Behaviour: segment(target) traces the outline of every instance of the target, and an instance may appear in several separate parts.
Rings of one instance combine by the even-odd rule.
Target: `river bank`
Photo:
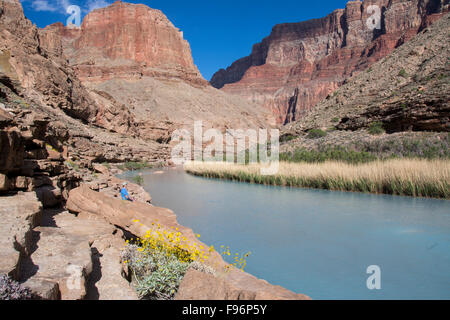
[[[320,163],[294,163],[280,162],[278,174],[267,176],[261,175],[260,170],[263,165],[257,164],[241,165],[229,163],[213,162],[192,162],[185,164],[184,168],[188,173],[199,176],[252,183],[293,187],[300,187],[344,191],[352,191],[368,193],[400,195],[418,197],[424,197],[450,199],[450,160],[400,159],[393,159],[384,161],[377,161],[361,164],[349,164],[341,162],[331,161]]]

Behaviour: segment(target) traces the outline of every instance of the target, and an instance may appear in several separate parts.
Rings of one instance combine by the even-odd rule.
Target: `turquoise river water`
[[[450,201],[418,198],[267,186],[216,180],[191,176],[180,170],[166,169],[161,175],[154,171],[128,172],[122,176],[129,179],[140,173],[144,179],[144,188],[151,193],[154,205],[170,208],[177,214],[179,223],[199,233],[203,242],[218,249],[221,245],[230,246],[233,253],[252,252],[247,261],[246,271],[258,277],[296,292],[306,294],[315,299],[450,299]],[[379,267],[381,289],[369,290],[366,283],[371,274],[367,274],[367,268],[374,265]]]

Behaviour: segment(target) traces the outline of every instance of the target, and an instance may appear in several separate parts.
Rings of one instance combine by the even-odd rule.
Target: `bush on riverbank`
[[[119,169],[126,171],[134,171],[138,170],[149,169],[153,168],[153,165],[148,163],[149,162],[126,162],[118,166]]]
[[[284,153],[280,154],[280,160],[288,162],[306,162],[310,163],[330,161],[333,160],[337,161],[341,161],[349,163],[364,163],[377,160],[376,156],[368,152],[361,151],[347,150],[341,147],[335,147],[333,148],[327,148],[323,150],[316,150],[298,149],[293,152]]]
[[[203,264],[214,250],[214,247],[207,249],[202,246],[188,241],[177,229],[173,230],[163,230],[159,224],[154,224],[152,229],[148,230],[143,238],[130,241],[122,253],[122,261],[128,265],[132,273],[132,281],[135,288],[141,299],[160,300],[169,300],[173,299],[185,274],[190,267],[202,270],[209,270],[208,267],[198,268],[199,264]]]
[[[395,159],[384,161],[376,161],[355,165],[339,162],[328,161],[321,163],[293,163],[281,162],[278,174],[270,176],[264,176],[260,174],[261,164],[239,165],[224,163],[190,163],[185,165],[185,170],[189,173],[205,177],[226,179],[252,183],[296,187],[302,187],[346,191],[353,191],[370,193],[402,195],[419,197],[450,198],[450,162],[446,160]]]
[[[443,133],[438,136],[422,137],[404,137],[400,139],[396,137],[389,137],[367,141],[355,141],[351,145],[343,146],[320,145],[316,147],[312,148],[299,147],[292,151],[280,153],[280,160],[288,162],[306,162],[310,163],[330,161],[341,161],[354,164],[363,163],[379,160],[386,160],[400,158],[444,159],[450,159],[450,133]]]

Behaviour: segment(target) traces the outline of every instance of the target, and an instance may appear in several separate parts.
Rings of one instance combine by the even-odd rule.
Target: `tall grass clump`
[[[301,187],[334,190],[411,196],[418,197],[428,197],[450,199],[450,162],[446,160],[402,159],[392,159],[384,161],[377,160],[368,163],[352,164],[334,161],[328,161],[321,163],[297,163],[281,162],[278,173],[272,176],[264,176],[260,175],[261,164],[240,165],[225,163],[189,163],[185,165],[185,170],[192,174],[207,177],[234,180],[243,182],[295,187]]]

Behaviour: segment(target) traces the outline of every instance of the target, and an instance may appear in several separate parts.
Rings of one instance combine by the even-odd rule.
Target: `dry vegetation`
[[[214,162],[192,162],[185,165],[185,170],[189,173],[205,177],[227,179],[245,182],[285,186],[315,188],[334,190],[392,194],[422,197],[429,197],[450,199],[450,160],[402,159],[394,159],[385,161],[377,161],[361,164],[350,164],[342,162],[330,161],[322,163],[293,163],[281,162],[279,172],[272,176],[264,176],[260,174],[261,164],[239,165],[230,163]]]

